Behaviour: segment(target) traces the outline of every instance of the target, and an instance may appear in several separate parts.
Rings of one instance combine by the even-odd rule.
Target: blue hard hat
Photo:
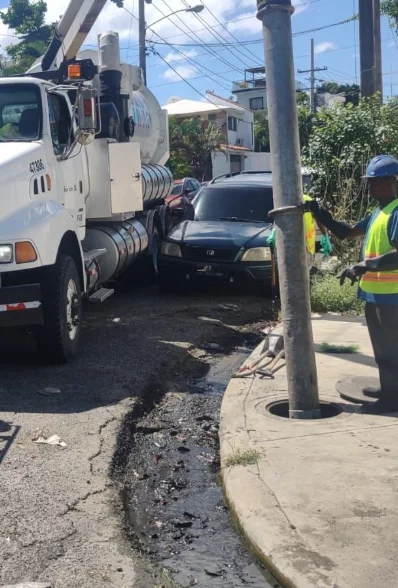
[[[367,168],[364,178],[392,177],[398,177],[398,161],[394,157],[386,155],[381,155],[372,159]]]

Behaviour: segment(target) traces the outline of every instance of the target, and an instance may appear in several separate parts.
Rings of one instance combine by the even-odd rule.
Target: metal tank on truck
[[[113,292],[110,284],[140,258],[148,262],[156,273],[159,245],[169,229],[170,213],[164,201],[173,183],[171,172],[164,166],[169,157],[167,116],[151,92],[143,86],[141,69],[121,62],[118,34],[113,32],[102,33],[98,39],[98,51],[78,51],[105,4],[105,0],[71,0],[46,52],[24,77],[0,79],[0,166],[2,174],[2,195],[0,209],[0,327],[21,326],[31,327],[35,331],[39,348],[47,360],[68,361],[78,353],[81,328],[82,300],[85,296],[90,302],[104,302]]]

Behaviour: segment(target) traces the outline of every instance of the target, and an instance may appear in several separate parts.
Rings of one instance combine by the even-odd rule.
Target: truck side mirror
[[[98,112],[96,104],[96,90],[92,88],[82,87],[79,91],[77,103],[77,120],[78,124],[77,135],[77,141],[83,145],[87,145],[93,141],[98,130]]]

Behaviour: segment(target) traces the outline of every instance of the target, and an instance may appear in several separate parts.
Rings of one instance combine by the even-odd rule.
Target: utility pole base
[[[302,420],[307,420],[320,419],[322,418],[321,411],[320,409],[311,410],[307,411],[299,410],[290,410],[289,408],[289,418],[291,419]]]
[[[339,393],[342,399],[358,404],[365,404],[369,405],[374,403],[375,399],[364,395],[363,390],[366,388],[380,389],[380,382],[378,377],[368,377],[354,376],[343,379],[336,383],[336,391]]]

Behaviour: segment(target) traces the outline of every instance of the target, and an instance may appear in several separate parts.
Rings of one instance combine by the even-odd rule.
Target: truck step
[[[96,303],[102,303],[107,299],[114,294],[114,289],[102,288],[98,290],[90,296],[89,297],[89,302]]]

